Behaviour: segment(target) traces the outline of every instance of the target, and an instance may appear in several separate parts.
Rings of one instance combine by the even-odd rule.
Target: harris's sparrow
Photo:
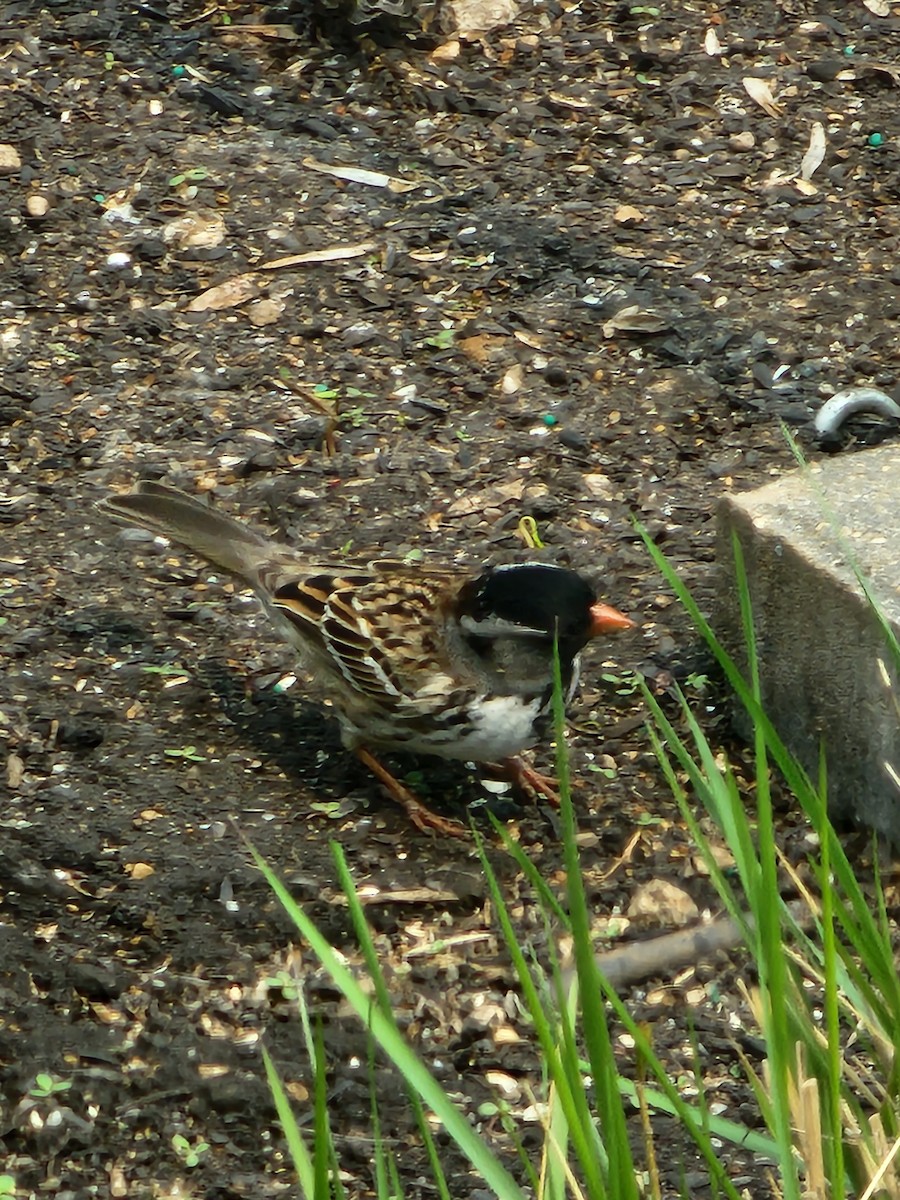
[[[419,827],[454,835],[466,832],[463,826],[431,812],[378,761],[373,750],[401,750],[481,763],[503,760],[517,777],[538,779],[514,756],[535,742],[551,701],[553,638],[556,630],[563,681],[570,697],[577,683],[580,653],[591,638],[631,627],[633,622],[615,609],[598,601],[590,584],[572,569],[532,562],[486,568],[477,574],[384,561],[318,562],[282,543],[277,543],[167,484],[143,481],[134,493],[110,496],[99,506],[119,522],[139,526],[178,543],[250,585],[283,638],[297,650],[302,662],[335,708],[344,744],[368,766]]]

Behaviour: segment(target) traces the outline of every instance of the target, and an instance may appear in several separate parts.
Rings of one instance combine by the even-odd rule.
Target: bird
[[[538,740],[551,710],[555,638],[567,702],[577,688],[581,652],[590,640],[632,628],[635,622],[597,597],[594,587],[580,574],[564,566],[530,561],[467,570],[380,559],[320,561],[285,543],[274,540],[167,483],[144,480],[130,493],[112,493],[99,502],[100,510],[120,524],[138,526],[178,544],[251,587],[279,634],[294,650],[337,716],[343,745],[372,772],[419,830],[465,837],[467,826],[431,811],[377,756],[384,751],[401,751],[479,763],[501,762],[511,778],[552,796],[550,782],[525,765],[518,755]]]

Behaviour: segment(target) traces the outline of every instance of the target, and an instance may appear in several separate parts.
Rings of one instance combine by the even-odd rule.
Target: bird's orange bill
[[[635,627],[635,622],[613,607],[602,603],[595,603],[590,610],[592,619],[590,631],[592,637],[624,630]]]

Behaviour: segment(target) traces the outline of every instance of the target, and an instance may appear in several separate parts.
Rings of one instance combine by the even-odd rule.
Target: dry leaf
[[[870,59],[866,59],[858,64],[859,69],[872,71],[889,75],[895,84],[900,84],[900,68],[895,64],[886,61]]]
[[[754,77],[744,77],[742,81],[745,89],[750,97],[772,117],[777,117],[781,115],[783,110],[774,100],[769,84],[766,80]]]
[[[802,180],[808,181],[824,160],[827,144],[824,126],[818,121],[812,124],[809,144],[801,163],[800,176]]]
[[[465,355],[474,361],[482,364],[488,361],[488,338],[484,335],[474,335],[469,337],[459,339],[456,345]]]
[[[429,263],[435,263],[440,262],[447,258],[449,253],[446,249],[436,250],[423,249],[421,250],[411,250],[408,255],[413,261]]]
[[[627,912],[630,919],[651,918],[653,924],[668,927],[681,927],[698,919],[699,911],[696,904],[687,891],[663,879],[655,879],[638,888],[630,901]]]
[[[603,325],[603,330],[605,337],[613,337],[617,332],[652,333],[661,332],[671,327],[671,321],[657,313],[642,309],[637,305],[631,305],[622,309]]]
[[[220,1063],[200,1063],[197,1068],[199,1077],[204,1079],[225,1077],[231,1073],[230,1069],[227,1065]]]
[[[539,351],[544,350],[544,340],[537,335],[524,331],[519,330],[514,333],[514,338],[518,341],[532,349]]]
[[[583,475],[582,480],[586,489],[592,498],[610,500],[614,494],[614,489],[610,479],[607,475],[600,473],[591,473]]]
[[[290,25],[284,24],[268,24],[236,23],[225,25],[211,25],[211,31],[221,36],[223,40],[236,41],[250,37],[257,37],[283,41],[299,41],[300,33]]]
[[[259,287],[255,274],[243,274],[235,277],[209,289],[194,298],[187,306],[187,311],[193,312],[218,311],[238,306],[256,297],[259,291]]]
[[[117,1009],[107,1004],[100,1002],[94,1002],[90,1004],[91,1010],[102,1024],[110,1026],[124,1024],[126,1020],[124,1014]]]
[[[583,111],[591,108],[591,101],[579,96],[571,96],[558,92],[549,92],[549,99],[559,106],[574,111]]]
[[[482,511],[489,507],[499,507],[511,500],[520,502],[525,494],[526,488],[524,478],[461,495],[447,507],[447,516],[463,516]],[[545,494],[547,490],[544,485],[539,485],[540,489],[537,494]]]
[[[109,1176],[110,1195],[118,1200],[121,1197],[127,1197],[128,1193],[128,1183],[124,1172],[121,1166],[117,1164],[113,1164],[107,1168]]]
[[[208,249],[220,245],[228,234],[223,216],[216,212],[192,212],[169,222],[164,227],[162,233],[163,240],[167,243],[174,243],[180,248],[195,247]]]
[[[717,56],[722,54],[722,47],[714,27],[710,26],[707,30],[704,40],[704,47],[705,53],[709,56]]]
[[[437,63],[446,62],[455,60],[459,56],[461,47],[458,39],[453,39],[435,48],[429,56],[430,60]]]
[[[498,26],[507,24],[515,18],[520,8],[514,0],[449,0],[442,10],[442,18],[449,23],[452,29],[462,36],[470,36],[485,32]]]
[[[516,364],[508,369],[501,382],[501,392],[505,395],[513,395],[521,388],[524,378],[524,369],[521,364]]]

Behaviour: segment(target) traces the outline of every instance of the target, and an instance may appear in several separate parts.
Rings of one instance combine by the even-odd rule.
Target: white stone
[[[784,740],[814,780],[817,776],[820,743],[824,744],[827,759],[829,803],[833,816],[850,817],[900,842],[900,680],[877,615],[856,578],[858,569],[884,620],[900,638],[900,445],[886,445],[830,459],[805,471],[798,470],[752,492],[724,497],[719,508],[719,557],[721,581],[716,629],[735,658],[745,662],[732,555],[732,532],[737,532],[743,551],[754,615],[764,707]]]

